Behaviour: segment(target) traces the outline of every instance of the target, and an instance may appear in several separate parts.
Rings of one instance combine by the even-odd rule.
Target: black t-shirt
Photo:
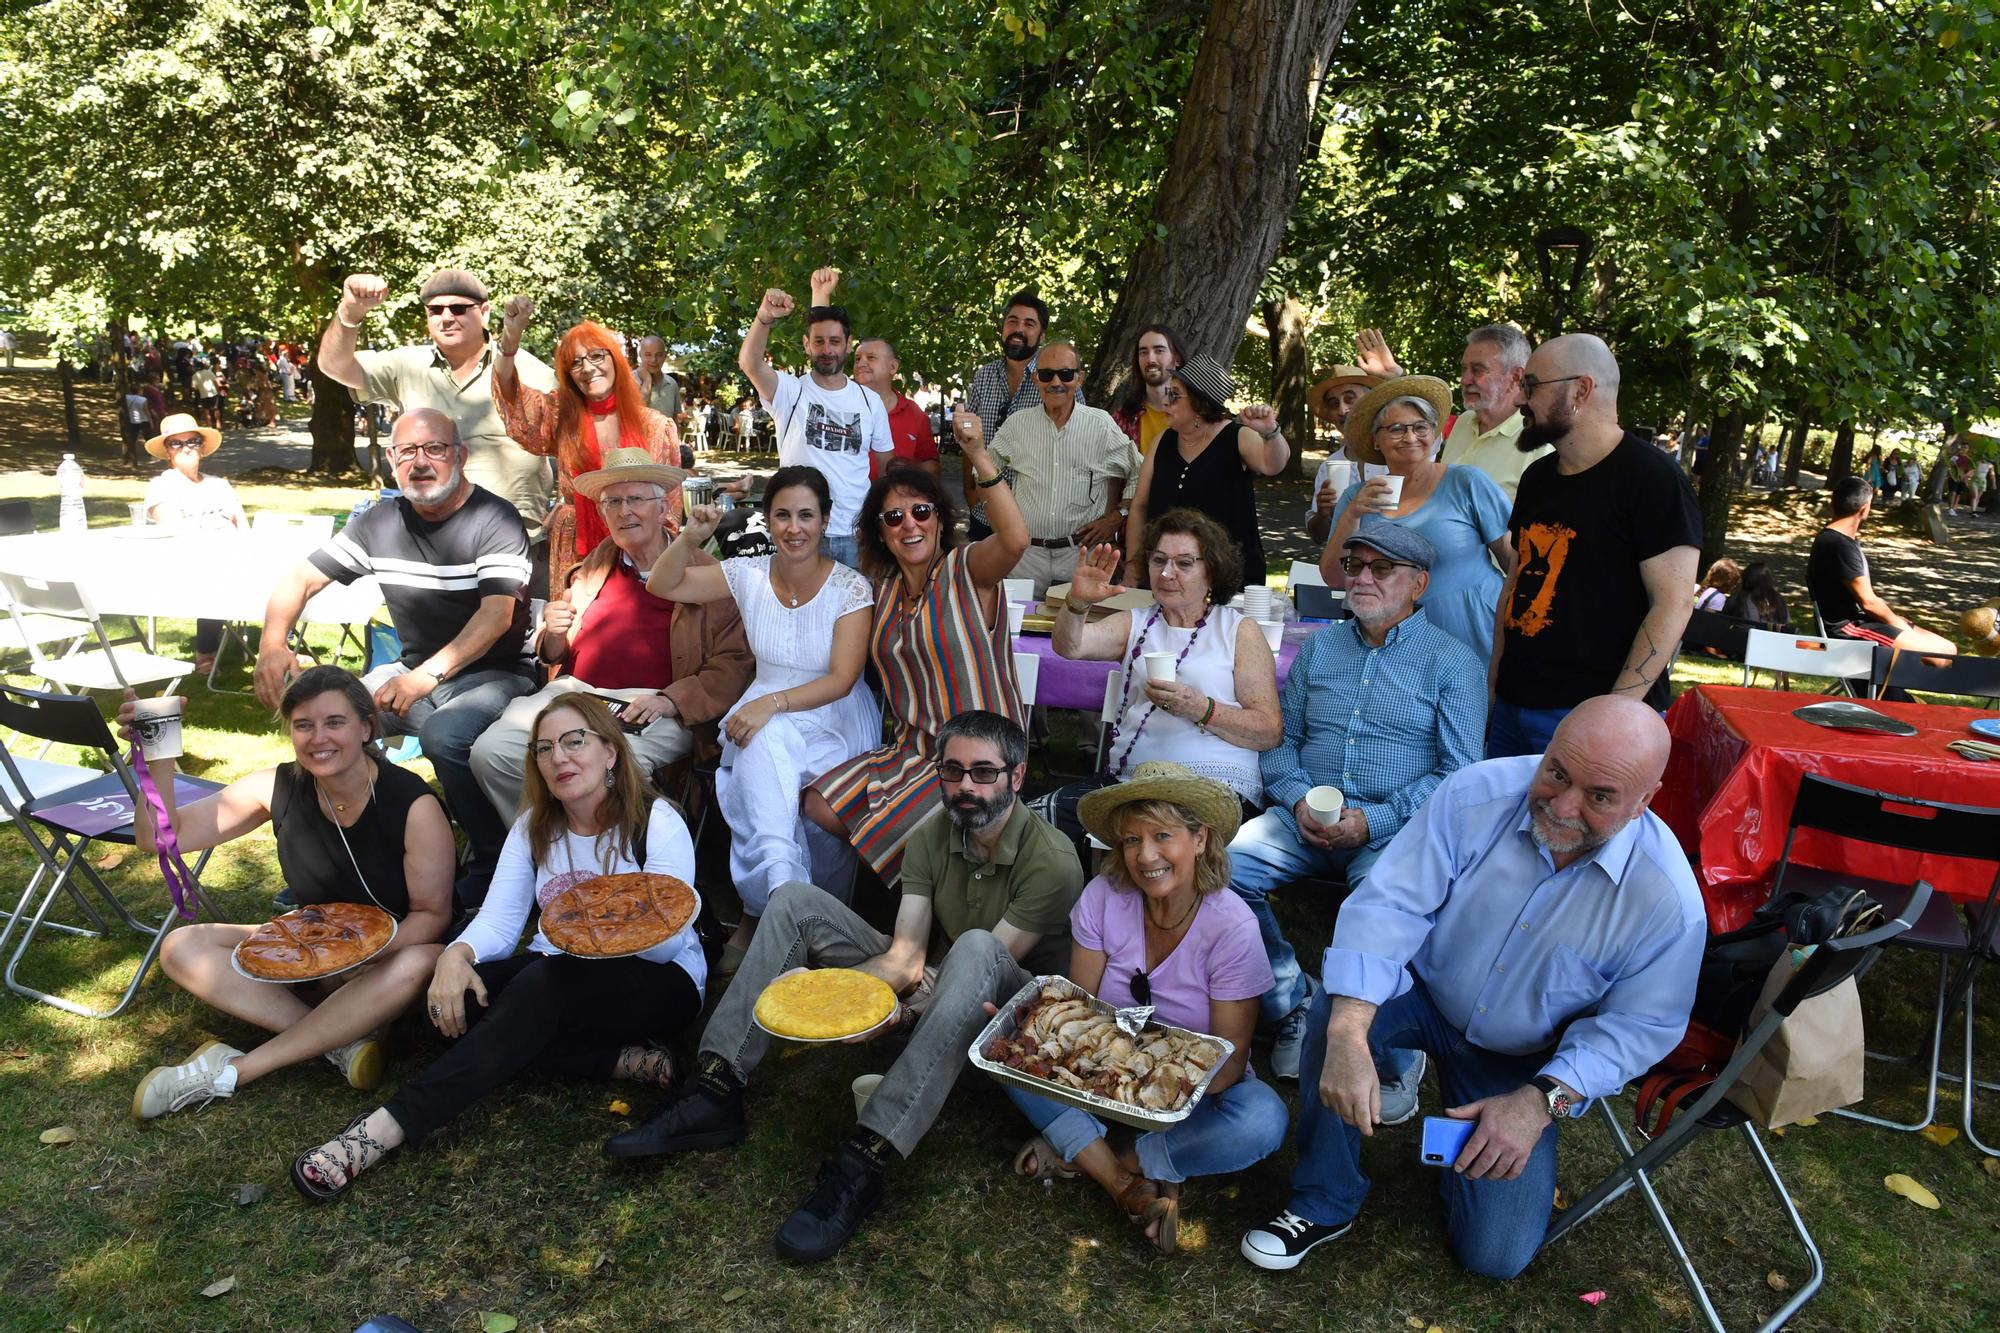
[[[1497,686],[1497,697],[1524,709],[1567,708],[1612,689],[1651,604],[1639,569],[1642,562],[1679,546],[1701,546],[1701,518],[1692,486],[1675,461],[1629,430],[1609,455],[1581,473],[1563,475],[1554,453],[1536,461],[1522,474],[1510,522],[1510,538],[1517,553],[1518,567],[1502,627],[1505,637]],[[1670,697],[1666,662],[1645,701],[1663,709]]]
[[[1810,549],[1806,575],[1809,592],[1829,632],[1844,624],[1869,619],[1850,588],[1851,580],[1869,577],[1868,564],[1860,544],[1856,538],[1829,527],[1818,532]]]
[[[274,777],[271,819],[282,876],[299,904],[335,902],[374,903],[401,920],[411,910],[404,869],[406,821],[410,807],[433,793],[419,776],[388,763],[376,761],[373,798],[354,825],[341,830],[327,817],[311,778],[291,762],[278,764]]]
[[[406,498],[371,507],[310,556],[312,564],[329,578],[344,584],[375,574],[404,650],[400,661],[414,669],[455,638],[489,595],[511,596],[516,600],[512,623],[478,659],[461,667],[459,672],[520,667],[529,620],[525,593],[530,571],[527,535],[514,505],[475,485],[466,503],[437,523],[421,517]]]

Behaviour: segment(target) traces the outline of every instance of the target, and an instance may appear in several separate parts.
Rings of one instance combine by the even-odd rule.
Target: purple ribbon
[[[198,903],[194,876],[183,860],[166,806],[139,749],[135,746],[127,759],[136,776],[140,790],[152,811],[158,862],[176,911],[185,920],[196,920]]]

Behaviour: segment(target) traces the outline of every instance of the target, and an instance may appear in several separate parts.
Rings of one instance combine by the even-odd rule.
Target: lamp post
[[[1563,226],[1543,230],[1535,236],[1541,282],[1552,303],[1554,319],[1553,336],[1561,336],[1570,295],[1581,279],[1594,249],[1594,240],[1579,227]],[[1553,272],[1558,253],[1567,256],[1570,270],[1559,284]]]

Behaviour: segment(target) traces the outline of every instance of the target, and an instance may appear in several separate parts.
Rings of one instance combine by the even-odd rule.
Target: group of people
[[[1281,685],[1271,645],[1230,599],[1263,572],[1252,481],[1284,466],[1290,446],[1260,405],[1229,415],[1236,389],[1218,363],[1160,327],[1139,339],[1134,396],[1114,414],[1080,403],[1080,351],[1045,339],[1047,308],[1023,292],[1002,311],[1000,349],[953,420],[968,520],[933,460],[909,458],[891,342],[854,334],[823,269],[803,324],[804,373],[773,366],[769,340],[797,307],[782,289],[764,293],[739,358],[777,430],[780,464],[757,500],[768,551],[711,554],[720,511],[686,495],[669,417],[646,404],[616,340],[588,321],[567,331],[548,366],[520,348],[531,307],[509,300],[495,339],[479,278],[445,269],[422,287],[429,345],[358,351],[357,332],[387,290],[380,278],[350,277],[318,350],[322,373],[401,409],[387,453],[399,488],[277,582],[264,623],[255,688],[286,719],[295,757],[169,816],[181,849],[198,851],[270,821],[295,901],[374,901],[403,921],[390,952],[327,988],[282,990],[239,978],[225,956],[249,928],[209,923],[172,932],[160,957],[176,983],[271,1037],[245,1052],[214,1042],[141,1081],[134,1112],[149,1117],[231,1096],[274,1069],[324,1056],[364,1090],[382,1082],[381,1029],[415,1001],[450,1048],[389,1098],[292,1163],[301,1194],[328,1199],[529,1068],[660,1088],[660,1105],[603,1151],[627,1159],[726,1147],[748,1134],[751,1079],[768,1045],[751,1012],[765,985],[796,966],[854,966],[895,989],[894,1062],[774,1242],[799,1263],[838,1254],[941,1113],[974,1033],[1034,975],[1060,972],[1096,995],[1234,1044],[1191,1115],[1136,1137],[1058,1100],[1011,1093],[1027,1125],[1015,1170],[1039,1181],[1086,1175],[1164,1251],[1174,1249],[1185,1181],[1242,1170],[1296,1137],[1300,1160],[1284,1205],[1240,1242],[1249,1262],[1285,1270],[1351,1226],[1367,1193],[1360,1139],[1412,1115],[1433,1069],[1447,1114],[1478,1125],[1442,1188],[1455,1254],[1473,1271],[1510,1278],[1533,1257],[1546,1226],[1560,1123],[1645,1070],[1678,1040],[1692,999],[1704,917],[1686,857],[1647,805],[1664,769],[1666,673],[1691,608],[1700,527],[1687,477],[1617,417],[1618,363],[1588,334],[1531,346],[1510,326],[1481,326],[1466,341],[1456,420],[1442,379],[1404,373],[1374,334],[1313,401],[1344,435],[1308,515],[1327,541],[1321,567],[1349,612],[1306,638]],[[652,778],[710,757],[742,917],[712,958],[691,929],[634,959],[580,961],[520,935],[535,905],[583,877],[636,868],[695,878],[689,829]],[[1028,731],[1001,585],[1016,576],[1066,588],[1051,635],[1055,652],[1123,670],[1100,774],[1028,800]],[[375,575],[404,652],[363,678],[297,660],[289,635],[314,590]],[[1281,893],[1329,896],[1347,886],[1320,966],[1303,966],[1271,903]],[[444,799],[382,759],[374,742],[395,731],[419,734]],[[894,891],[893,920],[870,922],[853,904],[860,875]],[[550,456],[574,523],[561,529],[532,478]],[[551,597],[530,623],[535,546],[550,549]],[[707,1005],[720,987],[690,1070],[670,1053]],[[1137,610],[1099,606],[1142,583],[1153,599]],[[1297,1125],[1272,1081],[1300,1080]],[[1329,786],[1343,797],[1336,817],[1307,796]]]

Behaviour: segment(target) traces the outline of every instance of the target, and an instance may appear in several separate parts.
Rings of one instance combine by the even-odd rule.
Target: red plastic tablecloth
[[[1968,722],[1997,715],[1984,710],[1913,703],[1873,702],[1868,705],[1920,729],[1911,737],[1833,730],[1798,720],[1792,712],[1826,697],[1774,690],[1704,685],[1683,693],[1666,716],[1674,747],[1653,809],[1672,828],[1697,866],[1713,932],[1741,927],[1767,896],[1767,885],[1781,856],[1793,802],[1806,772],[1891,794],[2000,808],[2000,762],[1969,761],[1945,749],[1949,741],[1969,736]],[[1925,855],[1845,840],[1813,830],[1801,830],[1793,851],[1795,862],[1904,884],[1921,877],[1952,898],[1983,902],[1994,876],[1993,864]]]

